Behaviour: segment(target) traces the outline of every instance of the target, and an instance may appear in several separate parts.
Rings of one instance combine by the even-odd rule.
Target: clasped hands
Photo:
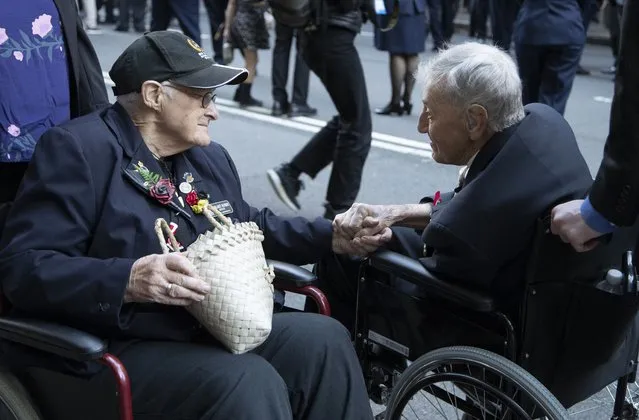
[[[348,254],[356,256],[365,256],[373,252],[383,245],[389,242],[392,237],[392,232],[390,228],[394,222],[392,211],[390,206],[378,205],[372,205],[355,203],[349,210],[336,216],[332,224],[333,228],[333,251],[338,254]]]

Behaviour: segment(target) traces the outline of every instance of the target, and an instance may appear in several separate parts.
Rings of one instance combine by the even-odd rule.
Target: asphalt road
[[[230,100],[234,92],[232,87],[223,88],[218,91],[220,118],[209,127],[212,139],[228,149],[235,161],[242,179],[245,196],[249,202],[258,207],[268,206],[278,214],[289,215],[294,214],[277,199],[270,188],[265,175],[266,170],[290,159],[335,111],[330,99],[318,79],[312,74],[309,98],[309,104],[319,109],[319,115],[312,119],[271,118],[267,109],[238,110]],[[397,203],[414,202],[426,194],[455,187],[458,168],[439,165],[431,160],[427,136],[418,133],[416,127],[420,104],[420,91],[418,86],[413,95],[414,115],[401,117],[373,116],[374,142],[366,166],[359,201],[370,203]],[[566,117],[576,134],[581,150],[593,173],[597,171],[608,129],[610,106],[613,88],[610,76],[603,75],[598,71],[612,64],[610,49],[598,46],[587,46],[581,64],[594,71],[591,76],[580,76],[576,79],[566,112]],[[388,55],[373,48],[372,28],[366,27],[356,42],[365,71],[370,102],[373,108],[385,105],[390,98],[390,85],[388,71]],[[102,34],[92,36],[103,70],[108,71],[117,57],[137,35],[117,33],[106,25]],[[325,169],[316,179],[304,178],[305,187],[299,198],[303,208],[298,214],[311,218],[321,216],[324,197],[329,171]],[[610,418],[612,398],[604,392],[573,409],[575,419],[601,419]],[[254,96],[264,101],[266,108],[271,106],[270,81],[271,51],[260,51],[257,77],[253,90]],[[205,34],[203,42],[206,52],[211,52],[210,37]],[[233,65],[243,65],[241,56],[237,54]],[[457,35],[453,42],[463,42],[465,37]],[[200,27],[207,28],[209,23],[203,20]],[[427,58],[431,52],[425,52],[422,57]],[[603,403],[606,408],[596,408]]]

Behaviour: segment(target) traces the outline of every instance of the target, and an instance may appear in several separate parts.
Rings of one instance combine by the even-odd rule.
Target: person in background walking
[[[520,11],[515,27],[515,43],[518,66],[523,85],[523,99],[524,105],[537,102],[549,105],[563,115],[579,63],[586,39],[583,22],[583,12],[577,0],[525,0]]]
[[[309,106],[307,102],[309,86],[310,70],[301,55],[300,37],[298,30],[288,27],[281,23],[276,21],[275,26],[275,31],[276,37],[272,60],[272,94],[273,98],[272,115],[279,116],[286,114],[290,116],[313,116],[317,114],[317,110]],[[286,88],[288,78],[290,54],[293,37],[297,40],[296,44],[295,67],[293,79],[293,90],[291,103],[289,103]]]
[[[604,74],[615,75],[618,63],[621,28],[621,15],[622,15],[624,0],[607,0],[604,6],[604,22],[610,33],[610,45],[614,59],[614,64],[609,68],[602,71]]]
[[[338,112],[302,149],[291,161],[267,172],[268,179],[280,199],[294,211],[300,208],[297,198],[302,186],[299,176],[304,173],[314,178],[322,169],[333,163],[327,191],[324,217],[332,220],[335,215],[350,208],[359,192],[364,165],[370,149],[372,138],[372,121],[363,68],[354,41],[362,26],[362,3],[358,0],[325,0],[326,18],[316,30],[304,31],[304,59],[326,88]]]
[[[489,8],[489,0],[471,0],[469,3],[470,20],[469,31],[469,37],[475,38],[482,42],[486,40],[487,36],[487,23]]]
[[[259,49],[269,49],[269,35],[264,16],[267,6],[266,1],[256,2],[252,0],[229,0],[225,14],[224,39],[230,41],[233,47],[241,50],[245,61],[245,68],[249,71],[249,75],[243,83],[238,86],[233,99],[242,107],[251,106],[262,106],[263,102],[252,97],[251,91],[257,68]]]
[[[196,44],[201,45],[201,34],[199,26],[199,0],[152,0],[151,27],[151,31],[162,31],[168,28],[172,18],[176,17],[182,30],[185,35],[193,40]]]
[[[376,27],[374,35],[375,47],[381,51],[387,51],[389,55],[391,86],[391,100],[385,107],[375,109],[376,114],[383,115],[396,115],[411,114],[412,106],[411,97],[415,82],[415,76],[419,63],[419,54],[425,50],[425,37],[426,31],[425,14],[427,6],[426,0],[408,0],[400,2],[400,17],[395,27],[389,31],[383,32]],[[380,27],[386,27],[388,22],[388,15],[380,15]],[[386,11],[392,10],[392,0],[385,0]],[[402,85],[404,89],[402,95]]]

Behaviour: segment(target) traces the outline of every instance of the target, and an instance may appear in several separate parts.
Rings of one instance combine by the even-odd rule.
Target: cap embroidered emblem
[[[196,42],[189,38],[187,38],[187,42],[195,51],[199,53],[203,52],[203,50]]]

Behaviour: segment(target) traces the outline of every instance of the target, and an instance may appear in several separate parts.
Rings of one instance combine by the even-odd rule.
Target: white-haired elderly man
[[[421,67],[419,77],[423,85],[423,109],[419,119],[418,132],[430,135],[434,161],[442,164],[465,166],[460,182],[453,192],[423,198],[418,204],[384,205],[354,204],[348,211],[337,216],[333,223],[334,231],[352,237],[363,245],[377,245],[380,240],[389,239],[388,247],[418,259],[429,270],[446,278],[489,291],[506,303],[511,302],[525,270],[525,263],[537,220],[559,202],[583,197],[592,182],[589,170],[578,148],[573,131],[561,115],[545,104],[522,105],[522,86],[516,66],[510,56],[496,47],[475,43],[465,43],[443,51]],[[328,295],[334,315],[348,326],[352,327],[356,276],[347,281],[336,274],[322,276],[322,287]],[[342,268],[348,273],[354,264],[347,264],[341,258]],[[367,236],[381,231],[382,236],[374,239]],[[324,270],[336,269],[328,262]]]

